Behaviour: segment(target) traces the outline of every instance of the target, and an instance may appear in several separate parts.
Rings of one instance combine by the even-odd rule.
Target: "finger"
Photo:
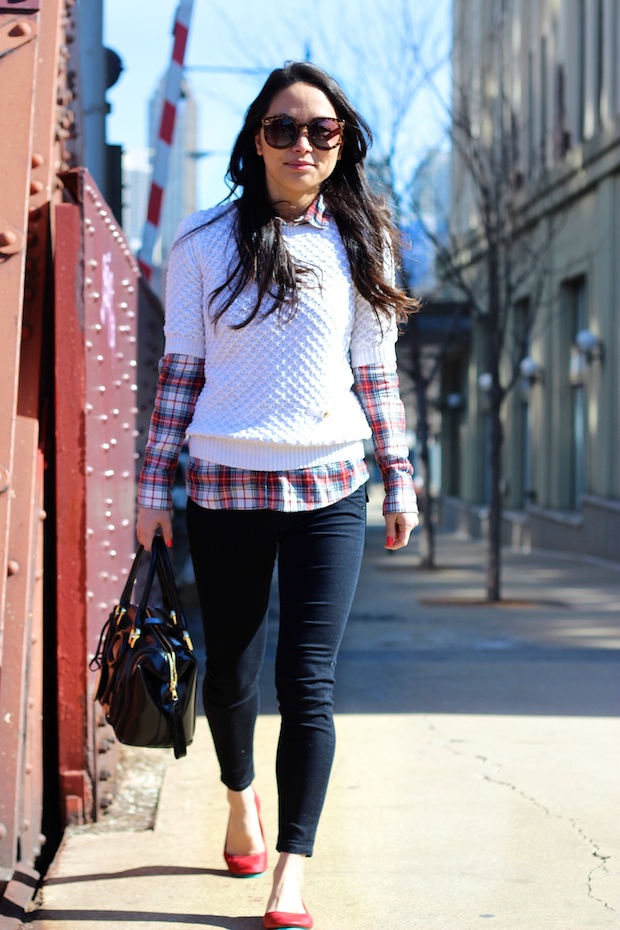
[[[397,535],[396,514],[385,514],[386,535],[385,544],[385,548],[390,549],[394,548]]]

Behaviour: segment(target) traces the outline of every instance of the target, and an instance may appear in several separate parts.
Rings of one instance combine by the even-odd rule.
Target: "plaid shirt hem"
[[[339,463],[289,471],[264,472],[235,468],[190,458],[186,478],[188,495],[199,505],[211,509],[271,509],[290,512],[316,509],[327,506],[349,495],[369,478],[365,460]],[[171,353],[160,361],[159,382],[144,461],[139,481],[138,502],[143,506],[158,509],[170,509],[172,505],[171,489],[178,459],[197,399],[204,384],[203,360]],[[418,512],[412,477],[413,472],[404,438],[405,424],[403,406],[399,396],[397,374],[381,365],[354,368],[354,388],[372,430],[376,459],[381,472],[386,493],[383,509],[384,513]]]

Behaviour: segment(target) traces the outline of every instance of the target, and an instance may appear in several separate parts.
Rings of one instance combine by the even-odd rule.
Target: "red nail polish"
[[[390,546],[394,544],[394,538],[388,536],[386,541],[388,546]]]
[[[172,546],[172,540],[168,540],[166,544],[167,546],[167,547],[171,548]]]

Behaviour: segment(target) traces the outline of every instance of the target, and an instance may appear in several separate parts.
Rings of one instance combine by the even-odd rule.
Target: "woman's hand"
[[[419,516],[415,513],[389,513],[384,515],[386,526],[386,541],[385,548],[394,551],[404,547],[408,544],[411,531],[417,527],[419,522]]]
[[[161,528],[163,538],[166,545],[170,548],[173,539],[171,514],[168,510],[148,508],[140,506],[138,510],[138,514],[136,528],[136,534],[138,541],[144,548],[148,552],[150,552],[153,538],[156,534],[157,530]]]

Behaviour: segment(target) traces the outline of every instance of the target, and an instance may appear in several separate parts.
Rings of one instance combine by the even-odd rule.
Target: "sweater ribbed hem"
[[[364,447],[361,441],[328,445],[309,446],[305,445],[294,446],[285,444],[189,435],[189,455],[200,460],[231,467],[260,471],[284,471],[340,462],[356,461],[364,458]]]

